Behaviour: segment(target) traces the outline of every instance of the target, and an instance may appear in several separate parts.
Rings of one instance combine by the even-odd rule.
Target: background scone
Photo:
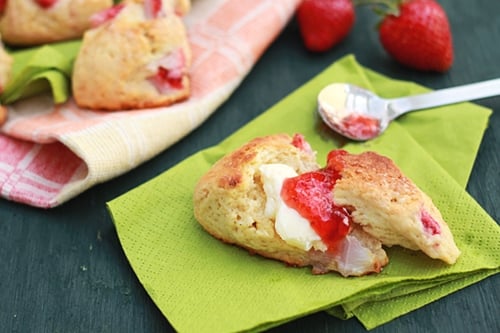
[[[342,150],[333,150],[328,156],[327,166],[321,168],[317,165],[315,155],[302,136],[273,135],[255,139],[219,160],[199,181],[194,192],[194,214],[199,223],[213,236],[225,242],[243,247],[254,253],[298,266],[312,266],[314,273],[338,272],[344,276],[358,276],[379,271],[390,261],[381,245],[399,245],[413,250],[420,249],[431,257],[452,264],[460,254],[449,229],[431,200],[400,172],[391,160],[372,152],[354,155]]]
[[[175,12],[174,2],[168,1],[159,2],[160,7],[151,7],[150,1],[135,0],[125,2],[114,7],[105,15],[93,19],[97,26],[85,33],[82,46],[75,62],[72,79],[74,99],[81,108],[108,110],[121,110],[165,106],[188,98],[190,92],[189,69],[191,61],[191,51],[183,21]]]
[[[45,0],[7,0],[3,13],[0,18],[0,31],[3,35],[4,40],[6,44],[19,45],[36,45],[71,39],[78,38],[90,27],[90,17],[94,14],[110,7],[113,5],[113,0],[53,0],[49,1]]]

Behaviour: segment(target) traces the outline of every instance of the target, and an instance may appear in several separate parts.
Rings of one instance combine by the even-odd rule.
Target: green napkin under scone
[[[221,243],[203,230],[193,217],[192,196],[194,187],[199,178],[221,157],[254,137],[282,132],[303,134],[318,153],[318,161],[323,164],[329,151],[339,146],[341,141],[323,128],[316,114],[316,97],[321,88],[332,82],[350,82],[369,88],[384,97],[393,97],[424,92],[425,88],[412,83],[392,80],[359,65],[353,57],[347,55],[279,103],[216,146],[197,153],[155,178],[108,203],[122,246],[131,265],[147,292],[175,329],[181,332],[211,332],[260,331],[311,313],[324,310],[341,318],[357,317],[368,330],[498,272],[500,268],[500,228],[464,189],[491,111],[469,102],[407,114],[391,125],[384,135],[367,143],[348,143],[342,147],[352,152],[374,150],[393,159],[406,175],[431,197],[449,225],[462,254],[457,263],[451,266],[429,258],[420,252],[394,247],[387,250],[390,262],[380,274],[345,279],[338,274],[312,275],[310,268],[291,268],[279,262],[252,255],[237,247]]]
[[[51,92],[55,103],[62,103],[66,101],[71,94],[71,76],[73,63],[78,53],[81,44],[80,40],[66,42],[49,44],[44,46],[8,52],[14,58],[11,77],[7,83],[3,93],[0,96],[0,101],[5,104],[10,104],[20,99],[38,94],[47,91]]]

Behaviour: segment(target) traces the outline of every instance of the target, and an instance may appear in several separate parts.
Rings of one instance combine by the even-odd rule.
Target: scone
[[[314,274],[336,271],[345,276],[357,276],[380,272],[389,260],[382,246],[386,241],[388,245],[399,245],[412,249],[420,249],[434,258],[438,258],[450,264],[456,260],[459,254],[448,227],[433,204],[390,160],[375,153],[352,155],[343,150],[332,151],[328,156],[327,167],[320,168],[310,147],[301,135],[272,135],[255,139],[219,160],[198,182],[194,191],[194,216],[207,232],[224,242],[237,245],[262,256],[282,261],[293,266],[311,266]],[[410,235],[408,225],[412,225],[414,234]],[[386,192],[388,188],[395,189],[390,195]],[[369,177],[377,175],[378,183]],[[385,235],[386,230],[390,230],[391,236]],[[416,241],[419,237],[428,241]],[[379,163],[385,166],[382,171]],[[407,202],[410,195],[413,201]]]
[[[19,45],[37,45],[76,38],[80,38],[83,34],[90,26],[90,17],[94,14],[112,6],[114,0],[87,0],[83,1],[77,0],[7,0],[5,6],[3,13],[0,18],[0,30],[6,44]]]
[[[171,1],[155,2],[154,7],[150,1],[132,0],[120,4],[105,12],[93,17],[95,27],[85,33],[81,48],[75,62],[72,78],[73,94],[78,107],[103,110],[123,110],[165,106],[188,98],[190,93],[189,68],[191,61],[191,52],[184,23],[176,13]]]
[[[336,183],[333,193],[334,203],[348,208],[354,221],[361,226],[368,233],[378,239],[386,246],[399,245],[409,249],[422,251],[432,258],[439,259],[449,264],[453,264],[461,253],[456,246],[451,232],[432,200],[409,179],[405,177],[393,161],[388,158],[372,152],[365,152],[358,155],[346,154],[337,154],[335,159],[330,159],[328,164],[340,169],[340,178]]]
[[[282,261],[293,266],[312,266],[313,272],[318,274],[330,271],[339,271],[343,276],[361,275],[373,272],[379,272],[389,260],[379,241],[348,221],[348,213],[341,208],[324,218],[334,220],[325,231],[328,235],[323,240],[314,232],[307,221],[294,210],[286,206],[280,198],[280,189],[285,178],[318,170],[315,155],[302,136],[298,135],[293,138],[287,135],[274,135],[255,139],[218,161],[199,181],[194,192],[194,214],[199,223],[213,236],[227,243],[238,245],[260,255]],[[334,214],[338,214],[339,219],[335,218]]]

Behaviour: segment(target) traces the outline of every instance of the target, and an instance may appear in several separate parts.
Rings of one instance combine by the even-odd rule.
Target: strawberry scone
[[[281,134],[257,138],[219,160],[199,181],[194,192],[194,216],[207,232],[226,243],[234,244],[265,257],[279,260],[293,266],[311,266],[314,274],[336,271],[343,276],[358,276],[379,272],[390,261],[382,245],[398,245],[414,250],[421,250],[429,256],[451,264],[456,261],[460,253],[454,242],[452,234],[437,209],[426,194],[401,173],[395,164],[387,158],[372,152],[354,155],[342,150],[333,150],[328,156],[327,165],[321,169],[316,162],[316,157],[308,144],[301,135],[290,136]]]
[[[189,68],[191,61],[191,52],[184,23],[176,11],[175,2],[156,0],[131,0],[119,4],[106,11],[94,15],[92,19],[94,27],[85,33],[80,51],[75,62],[72,79],[74,99],[81,108],[105,110],[124,110],[165,106],[188,98],[190,93]]]
[[[0,30],[6,44],[19,45],[36,45],[78,38],[90,27],[90,16],[112,6],[114,0],[5,0],[3,11],[0,7]]]

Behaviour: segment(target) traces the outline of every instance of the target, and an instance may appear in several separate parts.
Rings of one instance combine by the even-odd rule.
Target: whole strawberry
[[[418,70],[444,72],[450,68],[453,62],[453,50],[452,39],[449,22],[446,14],[442,7],[434,0],[404,0],[397,2],[397,10],[396,14],[390,14],[384,17],[379,28],[379,37],[382,45],[387,52],[396,60],[405,65]]]
[[[328,50],[345,38],[353,26],[355,19],[354,7],[351,0],[303,0],[297,10],[297,18],[302,39],[307,49],[316,52],[322,52]]]

